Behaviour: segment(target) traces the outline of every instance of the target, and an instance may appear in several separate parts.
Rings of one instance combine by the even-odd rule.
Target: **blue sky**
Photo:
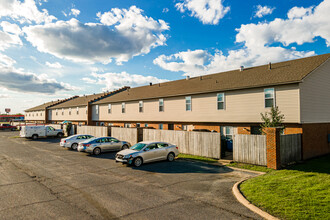
[[[127,86],[133,87],[170,80],[181,79],[188,75],[195,76],[237,69],[241,66],[253,66],[316,55],[330,52],[330,0],[321,1],[307,0],[269,1],[187,0],[159,1],[152,2],[145,0],[86,0],[80,1],[56,0],[0,0],[0,112],[4,113],[4,108],[11,108],[13,113],[22,112],[26,109],[49,101],[65,98],[75,95],[91,94]]]

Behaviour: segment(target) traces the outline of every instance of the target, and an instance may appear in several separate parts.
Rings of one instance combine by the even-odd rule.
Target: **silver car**
[[[69,148],[73,150],[77,150],[78,146],[78,144],[92,138],[94,138],[94,136],[90,135],[83,134],[79,134],[77,135],[73,135],[66,138],[62,138],[60,144],[60,146],[67,148]]]
[[[125,163],[132,164],[137,167],[141,166],[144,163],[152,162],[153,161],[164,160],[173,161],[178,154],[179,154],[178,147],[175,145],[170,144],[165,142],[139,142],[133,146],[129,149],[126,149],[121,151],[116,154],[116,162],[120,162]]]
[[[95,138],[78,144],[78,151],[84,151],[91,154],[98,155],[102,152],[111,151],[115,151],[127,149],[131,146],[129,142],[123,141],[119,141],[118,139],[111,137],[102,137],[98,138]]]

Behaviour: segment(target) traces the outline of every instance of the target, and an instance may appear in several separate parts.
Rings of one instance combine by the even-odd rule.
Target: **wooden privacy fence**
[[[127,128],[111,127],[111,136],[123,141],[127,141],[128,142],[132,145],[136,144],[138,141],[138,128]]]
[[[220,159],[221,143],[221,137],[219,133],[196,132],[165,130],[157,130],[143,129],[143,141],[162,141],[171,143],[177,145],[180,153],[190,154],[193,155],[202,156]]]
[[[292,162],[300,161],[301,159],[302,134],[293,134],[289,135],[281,135],[280,138],[280,153],[281,165],[287,165]]]
[[[233,160],[239,162],[247,163],[266,166],[267,164],[266,142],[266,136],[264,135],[234,135],[233,140]]]
[[[109,135],[109,127],[101,126],[77,126],[77,134],[87,134],[92,135],[96,137],[105,137]]]

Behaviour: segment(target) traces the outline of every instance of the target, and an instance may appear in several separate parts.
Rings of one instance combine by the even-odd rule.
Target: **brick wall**
[[[303,160],[323,155],[328,154],[330,153],[330,144],[328,143],[328,139],[327,135],[330,134],[330,123],[318,123],[316,124],[304,124],[302,125],[303,133],[302,139],[303,149],[302,153],[303,155]]]
[[[251,127],[249,126],[246,126],[242,127],[237,127],[237,134],[251,134]]]
[[[266,134],[266,141],[267,161],[267,167],[272,169],[276,169],[276,170],[281,168],[280,151],[280,128],[265,128],[264,131]]]

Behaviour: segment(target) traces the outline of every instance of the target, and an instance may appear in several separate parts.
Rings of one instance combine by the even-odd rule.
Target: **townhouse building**
[[[262,122],[260,113],[269,112],[272,106],[278,106],[281,112],[285,117],[284,121],[285,127],[284,134],[306,133],[304,143],[309,146],[307,154],[313,156],[326,152],[330,152],[330,147],[327,136],[330,132],[330,54],[316,56],[283,62],[236,70],[180,80],[127,89],[117,94],[92,103],[92,123],[98,125],[113,125],[125,127],[152,127],[158,129],[181,130],[206,129],[221,132],[223,136],[230,138],[235,134],[259,134],[259,129]],[[317,135],[322,135],[322,138],[317,138]]]
[[[55,105],[63,103],[74,99],[78,97],[79,96],[74,96],[69,98],[60,100],[52,101],[39,105],[29,109],[25,110],[25,120],[26,122],[41,123],[47,123],[48,116],[48,112],[47,109]]]
[[[85,95],[60,103],[51,106],[47,108],[48,115],[47,122],[52,123],[59,123],[65,121],[69,121],[74,124],[85,125],[93,124],[91,122],[91,104],[96,101],[102,100],[104,98],[109,97],[116,94],[122,92],[130,87],[124,87],[117,90],[111,92],[107,92],[89,95]]]
[[[283,62],[275,63],[248,68],[241,67],[241,69],[224,72],[162,83],[132,88],[126,87],[109,94],[99,94],[79,97],[52,105],[47,107],[48,121],[52,123],[56,123],[66,120],[79,124],[131,127],[151,127],[156,129],[185,130],[206,129],[210,131],[221,132],[222,136],[229,139],[236,134],[260,134],[259,128],[262,122],[260,113],[269,112],[272,106],[278,106],[280,111],[285,116],[284,123],[285,127],[284,134],[290,134],[303,133],[304,154],[312,157],[330,152],[330,91],[330,54],[316,56]],[[35,107],[34,111],[41,109]],[[31,112],[30,108],[27,113]]]

